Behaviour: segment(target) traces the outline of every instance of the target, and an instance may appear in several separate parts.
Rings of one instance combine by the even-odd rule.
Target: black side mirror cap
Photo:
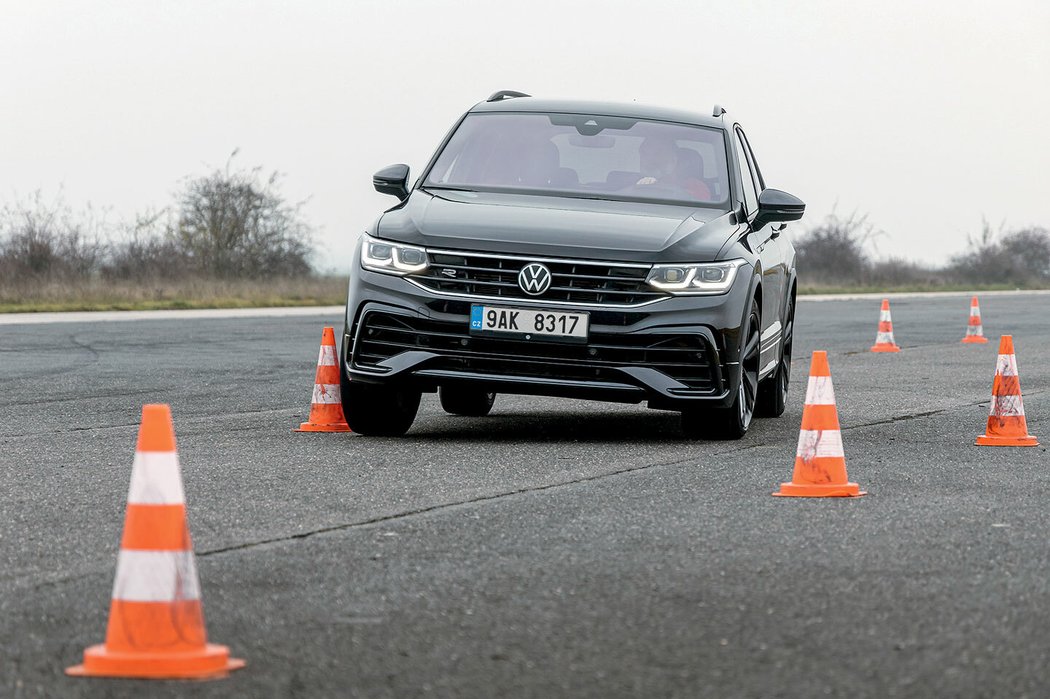
[[[409,166],[404,164],[396,164],[385,167],[373,175],[373,185],[377,192],[395,196],[400,200],[404,200],[408,195]]]
[[[758,199],[758,212],[752,226],[754,230],[760,229],[768,223],[794,221],[801,219],[805,211],[805,203],[791,194],[776,189],[768,188],[762,191]]]

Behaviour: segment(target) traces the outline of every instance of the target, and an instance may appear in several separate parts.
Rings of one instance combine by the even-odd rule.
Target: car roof
[[[577,100],[556,100],[531,97],[514,97],[491,101],[480,102],[471,109],[469,113],[508,112],[529,112],[552,113],[587,114],[659,120],[727,129],[727,125],[722,117],[713,117],[710,112],[704,113],[633,103],[623,103]]]

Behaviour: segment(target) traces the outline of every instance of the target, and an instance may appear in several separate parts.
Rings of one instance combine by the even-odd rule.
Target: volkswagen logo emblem
[[[538,263],[531,263],[524,266],[520,271],[518,275],[518,283],[520,287],[526,294],[534,296],[542,295],[551,287],[552,277],[550,270],[545,265]]]

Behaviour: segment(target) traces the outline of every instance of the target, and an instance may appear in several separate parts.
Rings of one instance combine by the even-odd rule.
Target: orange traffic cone
[[[317,366],[309,420],[293,430],[299,432],[349,432],[350,428],[346,422],[342,408],[339,370],[333,327],[324,327]]]
[[[782,484],[777,496],[810,497],[844,497],[865,495],[856,483],[848,482],[832,381],[825,351],[815,351],[812,356],[810,372],[793,474],[792,482]]]
[[[143,411],[129,493],[123,536],[118,560],[105,643],[85,649],[83,664],[66,669],[68,675],[146,678],[216,678],[244,666],[244,661],[230,658],[228,647],[207,643],[200,598],[200,588],[186,516],[183,490],[170,411],[168,405],[145,405]]]
[[[960,341],[963,343],[987,343],[988,339],[984,335],[977,296],[973,296],[971,301],[969,321],[965,337]]]
[[[894,338],[889,303],[888,299],[883,299],[880,313],[880,317],[877,335],[875,345],[871,347],[871,352],[901,352],[900,347],[896,345]]]
[[[1038,439],[1028,433],[1020,386],[1016,359],[1011,335],[1003,335],[1001,338],[995,376],[993,382],[993,395],[986,430],[986,434],[977,438],[975,444],[985,446],[1038,446]]]

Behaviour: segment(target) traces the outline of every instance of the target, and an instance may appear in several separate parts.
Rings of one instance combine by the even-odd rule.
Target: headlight
[[[362,237],[361,260],[362,267],[374,271],[402,276],[408,274],[421,272],[428,267],[427,251],[423,248],[379,240],[364,234]]]
[[[725,262],[696,264],[667,264],[655,265],[647,278],[647,283],[656,288],[673,294],[694,295],[725,293],[731,288],[738,268],[744,263],[743,259]]]

